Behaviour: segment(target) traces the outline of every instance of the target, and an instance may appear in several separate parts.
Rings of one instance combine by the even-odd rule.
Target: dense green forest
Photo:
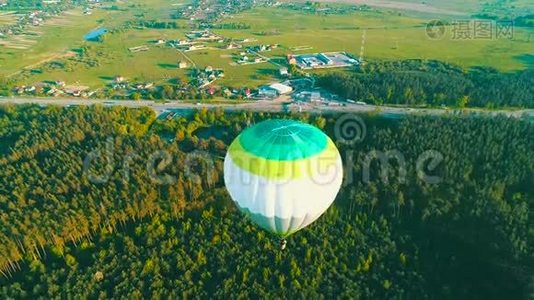
[[[332,207],[314,224],[289,238],[287,250],[280,251],[277,240],[251,223],[237,211],[223,185],[222,165],[227,146],[246,126],[268,118],[295,118],[322,127],[333,139],[338,115],[295,115],[245,112],[230,114],[221,110],[188,112],[171,120],[157,119],[151,109],[106,108],[101,106],[68,108],[28,106],[0,106],[0,298],[148,298],[268,297],[291,298],[492,298],[499,299],[534,297],[534,125],[531,121],[502,117],[464,116],[409,116],[394,120],[375,115],[361,115],[368,129],[364,142],[338,145],[346,166],[345,184]],[[370,182],[363,179],[363,162],[373,150],[383,151],[398,150],[406,160],[406,178],[402,180],[394,162],[387,181],[380,176],[378,161],[372,162]],[[438,184],[429,184],[417,177],[416,160],[427,150],[439,151],[445,159],[434,168],[427,167],[427,172],[442,179]],[[174,180],[156,182],[147,165],[155,164],[154,172],[173,176]],[[96,149],[102,151],[84,171],[84,160]],[[172,162],[162,156],[152,162],[153,153],[169,153]]]
[[[412,60],[400,61],[374,62],[367,64],[354,73],[332,72],[320,76],[318,83],[322,86],[333,91],[346,98],[377,104],[394,104],[466,107],[486,107],[490,108],[505,107],[519,107],[534,108],[534,70],[529,69],[508,73],[503,73],[488,67],[473,68],[467,71],[458,66],[436,61]]]

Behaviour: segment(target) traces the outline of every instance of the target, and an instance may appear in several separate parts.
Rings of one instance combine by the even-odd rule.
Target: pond
[[[84,36],[84,39],[87,41],[94,41],[98,39],[101,35],[105,34],[108,30],[105,28],[99,28],[90,32]]]

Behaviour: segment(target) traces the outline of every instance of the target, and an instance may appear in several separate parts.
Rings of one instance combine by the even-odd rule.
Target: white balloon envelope
[[[322,215],[333,202],[342,184],[343,170],[341,157],[335,145],[329,137],[316,127],[293,120],[268,120],[255,125],[243,131],[229,147],[224,163],[224,178],[227,189],[239,209],[261,227],[281,237],[285,237],[309,225]]]

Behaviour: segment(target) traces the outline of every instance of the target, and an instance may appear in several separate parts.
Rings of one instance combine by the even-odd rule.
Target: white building
[[[274,83],[269,86],[270,88],[275,90],[281,95],[288,94],[292,92],[293,90],[293,88],[287,85],[280,83]]]

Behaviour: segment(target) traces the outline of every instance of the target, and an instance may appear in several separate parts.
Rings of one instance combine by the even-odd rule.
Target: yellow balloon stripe
[[[334,143],[329,138],[327,145],[323,151],[316,155],[305,159],[283,161],[275,160],[269,160],[255,155],[245,150],[237,138],[230,146],[228,150],[233,161],[238,167],[256,175],[266,177],[272,179],[282,180],[287,179],[287,180],[303,178],[314,178],[321,174],[325,174],[329,168],[335,167],[340,155]],[[342,172],[342,170],[337,171]]]

